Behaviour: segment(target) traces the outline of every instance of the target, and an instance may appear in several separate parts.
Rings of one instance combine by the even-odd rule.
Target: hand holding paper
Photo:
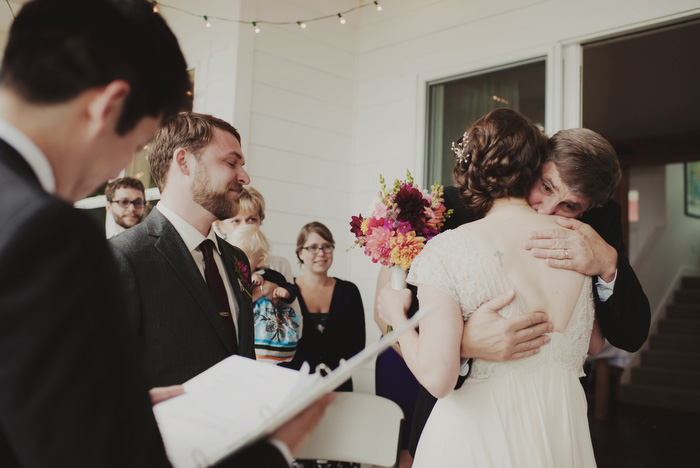
[[[304,434],[290,435],[290,431],[313,427],[329,402],[324,396],[336,388],[356,371],[397,341],[399,335],[414,328],[427,312],[420,311],[383,339],[362,351],[322,378],[321,373],[308,374],[308,365],[299,371],[273,366],[238,356],[229,357],[185,383],[185,394],[165,401],[155,406],[154,411],[169,459],[175,468],[192,468],[209,466],[246,446],[271,435],[289,439],[289,446],[293,451],[304,442]]]
[[[149,396],[151,400],[152,405],[155,405],[166,400],[182,394],[184,393],[184,387],[181,385],[172,385],[174,386],[162,387],[156,387],[149,390]]]

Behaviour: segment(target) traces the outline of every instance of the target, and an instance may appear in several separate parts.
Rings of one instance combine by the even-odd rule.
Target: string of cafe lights
[[[373,6],[378,11],[382,11],[383,8],[379,0],[367,2],[346,10],[318,17],[293,21],[279,21],[255,20],[251,21],[237,20],[215,16],[198,14],[184,9],[166,4],[155,0],[151,0],[154,12],[159,12],[159,8],[163,8],[175,10],[192,16],[201,18],[207,28],[212,26],[211,20],[234,23],[247,24],[251,25],[255,33],[261,33],[261,25],[267,24],[272,25],[296,25],[302,29],[306,29],[308,23],[316,22],[333,18],[338,18],[339,23],[342,25],[346,24],[346,20],[345,15],[359,9]]]

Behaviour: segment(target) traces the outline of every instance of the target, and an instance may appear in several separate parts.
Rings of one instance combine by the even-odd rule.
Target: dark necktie
[[[238,348],[235,329],[231,315],[230,305],[224,284],[213,256],[213,252],[214,244],[212,240],[207,239],[200,244],[199,248],[203,255],[205,264],[204,271],[206,282],[217,307],[218,312],[222,320],[226,334],[231,342],[233,353],[237,353]]]

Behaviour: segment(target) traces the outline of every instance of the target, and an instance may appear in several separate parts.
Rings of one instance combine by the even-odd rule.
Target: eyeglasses
[[[335,248],[335,246],[331,244],[325,244],[321,246],[315,245],[308,246],[306,247],[302,247],[303,250],[307,250],[310,253],[316,255],[321,249],[324,253],[329,254],[333,252]]]
[[[132,201],[126,199],[122,199],[120,200],[112,200],[111,203],[116,203],[121,207],[126,209],[129,205],[133,204],[134,208],[136,209],[140,209],[144,207],[144,201],[141,199],[139,199]]]

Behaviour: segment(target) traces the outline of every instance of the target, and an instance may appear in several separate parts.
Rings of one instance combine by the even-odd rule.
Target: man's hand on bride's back
[[[537,312],[503,319],[497,312],[511,302],[515,296],[514,290],[499,296],[485,303],[474,312],[464,326],[460,356],[465,359],[476,358],[492,361],[505,361],[523,358],[539,353],[539,348],[550,341],[550,337],[544,334],[553,331],[553,324],[549,322],[545,313]]]

